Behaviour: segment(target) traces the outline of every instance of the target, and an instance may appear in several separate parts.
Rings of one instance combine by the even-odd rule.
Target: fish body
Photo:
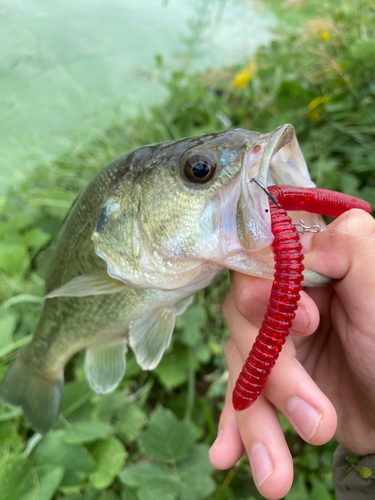
[[[67,215],[60,233],[51,250],[52,255],[46,279],[46,301],[34,338],[9,369],[0,388],[0,399],[6,404],[21,406],[27,419],[37,431],[45,434],[54,426],[58,418],[63,387],[63,371],[68,360],[79,350],[86,349],[85,370],[90,386],[98,393],[104,394],[115,389],[125,373],[125,354],[129,343],[143,369],[155,369],[169,344],[177,315],[183,313],[195,292],[207,286],[225,268],[267,278],[273,277],[270,222],[267,194],[249,180],[255,176],[263,185],[280,184],[313,186],[296,140],[293,127],[286,124],[268,135],[239,129],[143,147],[122,156],[103,169],[89,184],[76,200]],[[306,278],[306,284],[323,284],[325,279],[311,272]]]

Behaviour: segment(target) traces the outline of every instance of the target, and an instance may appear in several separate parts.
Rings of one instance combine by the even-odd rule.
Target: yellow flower
[[[320,34],[322,39],[325,41],[329,40],[330,38],[330,33],[327,31],[322,31]]]
[[[308,117],[311,121],[315,123],[318,122],[323,111],[319,108],[317,108],[308,113]]]
[[[249,81],[253,78],[256,68],[256,63],[254,62],[250,62],[245,68],[237,73],[232,81],[232,85],[233,85],[241,89],[245,89]]]
[[[315,109],[318,105],[325,103],[329,100],[329,96],[325,94],[322,96],[317,97],[311,101],[308,105],[308,107],[311,111]]]
[[[325,94],[324,95],[317,97],[311,101],[308,105],[309,110],[308,117],[314,123],[319,121],[320,120],[320,116],[322,115],[324,111],[319,105],[328,102],[329,98],[329,96]]]

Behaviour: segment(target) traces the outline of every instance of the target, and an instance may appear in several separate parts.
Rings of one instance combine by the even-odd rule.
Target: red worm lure
[[[274,236],[272,247],[275,263],[275,273],[268,307],[260,329],[252,348],[239,376],[233,394],[233,405],[235,410],[240,411],[245,409],[252,405],[260,394],[276,361],[290,331],[302,288],[303,274],[304,267],[302,263],[303,258],[299,235],[286,210],[292,210],[305,211],[328,216],[336,217],[348,210],[358,208],[370,213],[371,209],[369,204],[357,198],[332,191],[313,188],[302,188],[290,186],[271,186],[267,188],[270,197],[271,229]],[[273,203],[272,198],[276,201],[277,205]]]

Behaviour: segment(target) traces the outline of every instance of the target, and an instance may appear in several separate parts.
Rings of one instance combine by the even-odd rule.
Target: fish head
[[[250,179],[255,178],[263,185],[285,184],[309,187],[314,185],[310,178],[292,126],[284,125],[271,133],[265,134],[238,129],[140,148],[129,156],[129,164],[104,205],[93,236],[96,254],[106,261],[109,275],[132,286],[145,288],[172,289],[191,286],[193,290],[206,286],[224,267],[259,276],[259,266],[273,239],[267,194]]]

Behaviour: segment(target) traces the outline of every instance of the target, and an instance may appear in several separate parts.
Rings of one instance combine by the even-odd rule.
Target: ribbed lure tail
[[[303,280],[302,249],[296,229],[285,210],[300,210],[329,216],[336,217],[348,210],[358,208],[370,213],[371,209],[370,205],[362,200],[346,195],[332,191],[312,188],[301,188],[290,186],[272,186],[267,189],[281,207],[276,205],[270,200],[271,227],[274,238],[272,245],[275,262],[275,272],[269,304],[262,324],[256,339],[237,381],[233,394],[233,405],[235,410],[240,411],[246,409],[254,403],[260,394],[276,361],[290,331],[297,307]]]

